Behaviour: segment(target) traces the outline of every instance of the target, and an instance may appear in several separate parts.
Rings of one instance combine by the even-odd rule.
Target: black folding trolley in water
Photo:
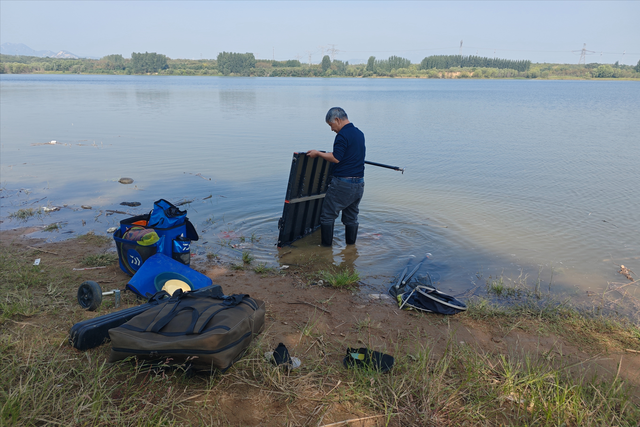
[[[296,152],[293,156],[282,216],[278,222],[279,234],[277,246],[281,247],[289,245],[295,241],[317,230],[320,226],[320,215],[324,199],[330,182],[331,172],[331,163],[321,157],[311,158],[307,156],[305,152]],[[366,164],[394,170],[404,173],[404,168],[369,161],[365,161]]]
[[[278,247],[286,246],[316,230],[320,225],[320,215],[324,199],[330,180],[330,163],[321,157],[311,158],[306,156],[306,152],[294,153],[291,167],[282,216],[279,221],[278,226],[279,230]]]

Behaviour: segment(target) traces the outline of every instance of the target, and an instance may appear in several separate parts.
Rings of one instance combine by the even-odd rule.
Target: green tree
[[[325,55],[322,60],[321,65],[322,71],[325,72],[331,67],[331,61],[329,56],[327,55]]]
[[[495,58],[490,58],[474,56],[450,55],[435,55],[433,56],[425,57],[422,61],[419,68],[422,70],[435,69],[448,69],[454,67],[479,67],[486,68],[509,69],[520,71],[528,71],[531,65],[531,61],[527,60],[518,61]]]
[[[410,60],[408,59],[396,56],[391,56],[388,60],[390,70],[391,69],[395,69],[408,68],[411,64]]]
[[[246,54],[227,52],[222,52],[218,54],[217,63],[218,70],[225,75],[234,74],[249,75],[251,69],[255,68],[256,60],[253,53],[244,53]]]
[[[593,77],[598,78],[608,78],[617,77],[616,72],[616,70],[610,65],[606,64],[600,66],[596,69],[592,71],[592,73]]]
[[[336,71],[336,74],[341,75],[345,75],[347,70],[348,62],[344,62],[339,60],[334,60],[332,64]]]
[[[640,59],[635,67],[635,71],[637,72],[640,72]]]
[[[167,61],[167,56],[153,52],[137,53],[133,52],[131,56],[130,67],[134,73],[154,73],[168,68]]]
[[[110,70],[121,70],[125,69],[125,60],[121,54],[113,54],[102,57],[100,61],[104,63],[103,68]]]
[[[374,66],[375,68],[375,56],[370,56],[367,63],[366,70],[366,71],[373,72],[375,71]]]
[[[288,60],[284,63],[284,67],[301,67],[301,64],[299,60]]]

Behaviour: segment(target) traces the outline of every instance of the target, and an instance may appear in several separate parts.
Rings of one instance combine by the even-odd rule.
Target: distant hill
[[[79,56],[67,51],[63,50],[56,52],[48,50],[37,51],[21,43],[3,43],[0,47],[0,54],[8,55],[25,56],[60,58],[80,59],[80,56]]]

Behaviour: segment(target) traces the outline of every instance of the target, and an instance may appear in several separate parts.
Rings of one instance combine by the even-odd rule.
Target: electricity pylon
[[[594,54],[595,52],[596,51],[587,50],[586,47],[586,42],[585,44],[584,42],[582,50],[577,50],[571,51],[576,53],[580,52],[581,55],[579,60],[578,65],[583,64],[581,65],[586,65],[586,55]]]

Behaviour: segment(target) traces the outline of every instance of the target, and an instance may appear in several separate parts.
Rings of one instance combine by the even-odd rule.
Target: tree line
[[[474,56],[442,55],[425,57],[419,64],[412,64],[409,59],[396,56],[381,59],[371,56],[365,64],[354,64],[324,56],[319,64],[304,64],[297,60],[276,61],[255,58],[253,53],[220,52],[216,59],[191,60],[187,59],[172,59],[154,52],[137,53],[133,52],[130,59],[119,54],[107,55],[98,60],[92,59],[71,59],[0,55],[0,73],[48,73],[131,74],[191,75],[224,75],[274,77],[328,77],[332,76],[359,77],[454,78],[640,78],[640,61],[634,66],[616,64],[533,64],[527,60],[518,61]]]
[[[420,69],[424,70],[433,69],[447,69],[455,67],[467,68],[468,67],[492,68],[501,69],[511,69],[522,72],[530,70],[531,61],[527,60],[516,61],[503,59],[474,56],[450,55],[436,55],[425,57],[420,64]]]

